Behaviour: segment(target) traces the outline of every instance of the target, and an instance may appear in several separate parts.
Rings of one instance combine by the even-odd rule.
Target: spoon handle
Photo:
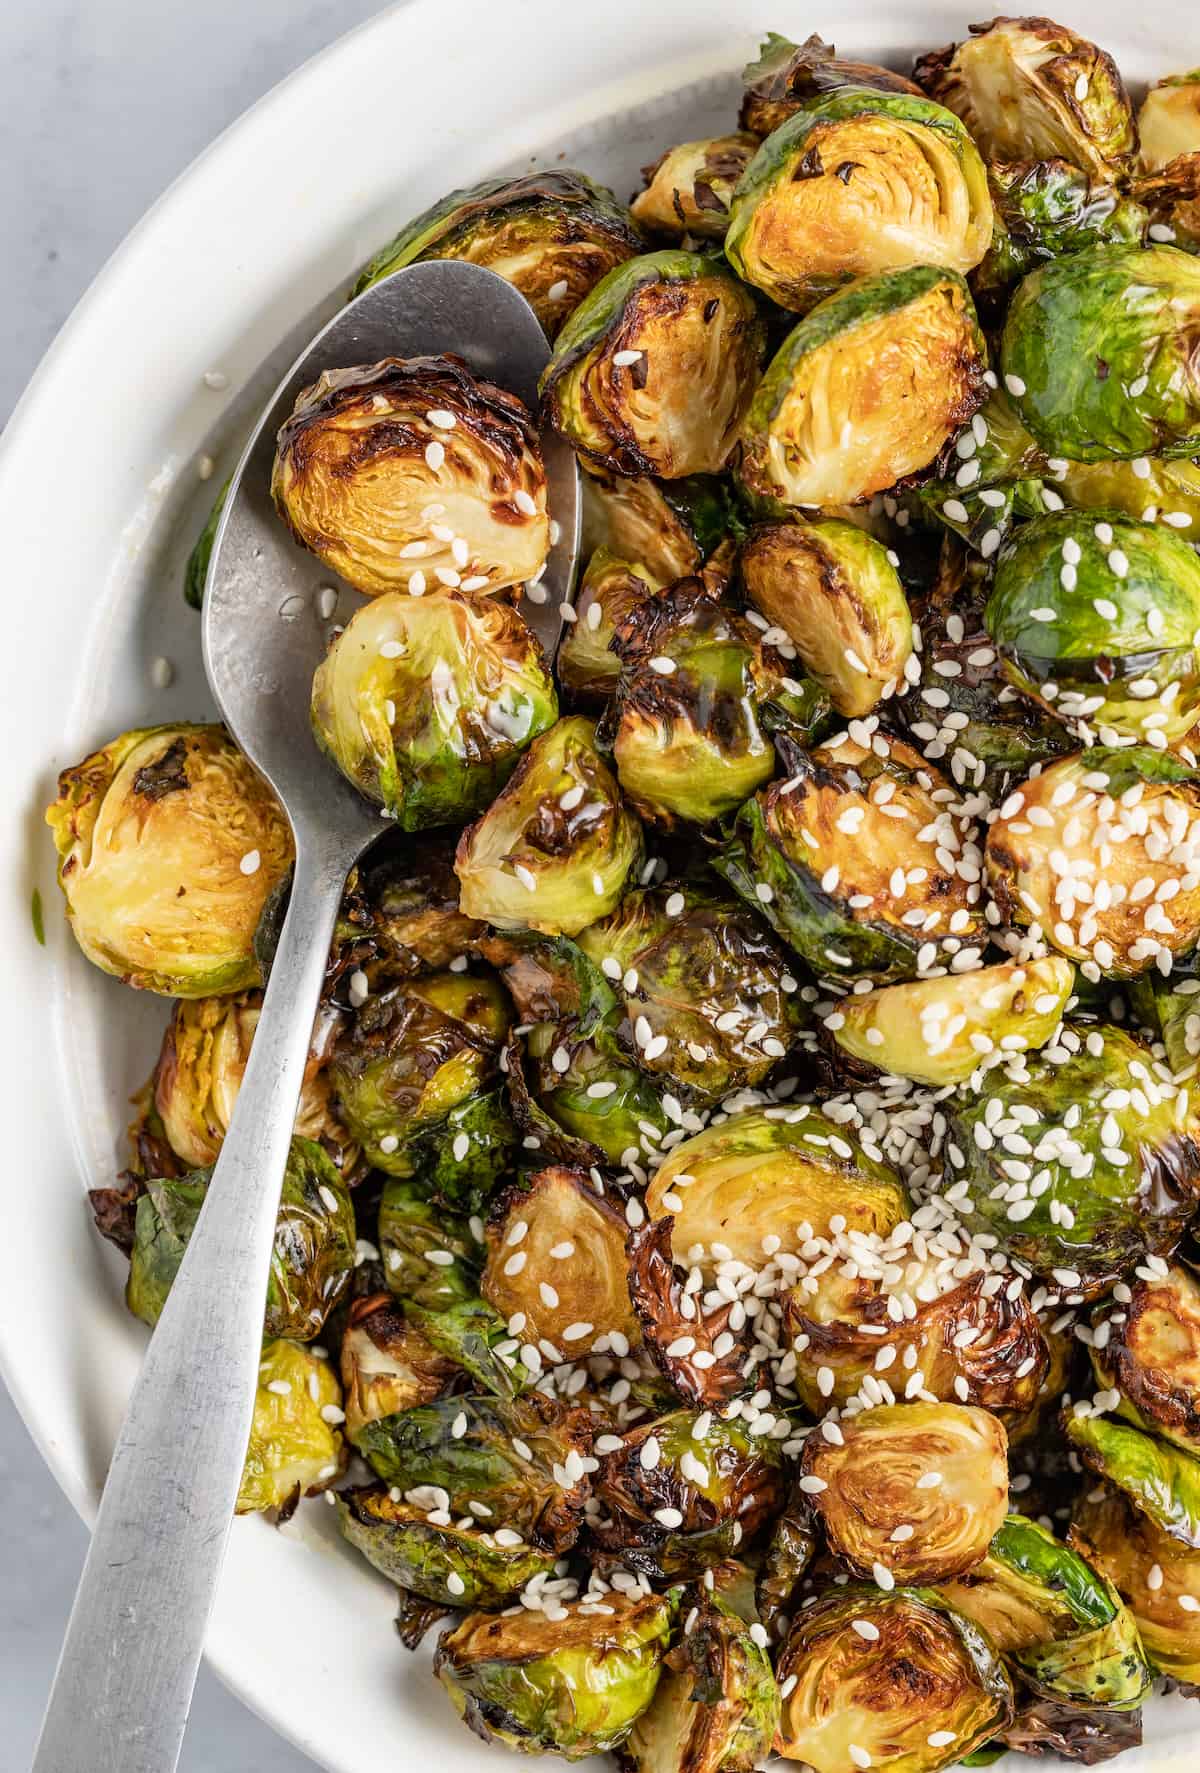
[[[337,855],[307,856],[300,847],[291,898],[235,1111],[194,1233],[145,1356],[114,1451],[36,1751],[33,1773],[170,1773],[176,1767],[243,1467],[255,1400],[269,1264],[282,1179],[345,870]]]

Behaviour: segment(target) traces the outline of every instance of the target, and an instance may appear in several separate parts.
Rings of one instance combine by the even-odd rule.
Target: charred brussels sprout
[[[744,1308],[719,1295],[697,1299],[691,1272],[674,1261],[672,1218],[651,1220],[630,1234],[627,1245],[629,1295],[640,1326],[644,1348],[677,1395],[698,1408],[722,1406],[752,1387],[751,1337]]]
[[[532,1379],[527,1367],[516,1361],[506,1323],[481,1299],[470,1294],[433,1309],[409,1296],[404,1302],[405,1314],[439,1353],[447,1356],[482,1390],[501,1399],[512,1400],[523,1392]]]
[[[690,1629],[669,1654],[652,1704],[637,1721],[620,1755],[625,1773],[751,1773],[762,1764],[772,1747],[780,1715],[779,1696],[768,1654],[735,1611],[720,1599],[700,1590],[694,1599],[697,1611]]]
[[[840,1444],[813,1433],[805,1440],[800,1485],[822,1520],[830,1549],[860,1578],[870,1578],[882,1568],[900,1583],[936,1583],[964,1573],[982,1561],[1005,1516],[1008,1491],[1007,1439],[1001,1422],[987,1410],[950,1403],[909,1402],[867,1410],[842,1424]],[[909,1536],[896,1539],[896,1529],[909,1526]]]
[[[1160,170],[1176,158],[1200,150],[1200,68],[1191,72],[1167,77],[1155,83],[1148,92],[1139,112],[1137,121],[1142,165],[1150,171]]]
[[[1074,969],[1062,958],[1049,957],[1022,965],[1012,963],[990,966],[969,974],[901,983],[843,999],[834,1011],[836,1045],[853,1058],[885,1073],[909,1078],[937,1087],[964,1082],[982,1065],[996,1063],[1003,1055],[1043,1047],[1059,1025],[1074,986]]]
[[[780,952],[738,901],[700,885],[667,885],[630,892],[611,916],[583,933],[579,944],[596,965],[621,986],[626,1021],[634,1033],[634,1059],[653,1076],[702,1100],[716,1100],[738,1087],[757,1084],[794,1043],[801,1018],[795,983]]]
[[[740,569],[748,596],[770,622],[786,631],[807,670],[828,692],[836,710],[844,716],[863,716],[904,681],[904,668],[912,650],[912,620],[891,551],[852,523],[834,519],[817,522],[767,523],[754,528],[740,552]]]
[[[907,1215],[909,1203],[902,1184],[888,1166],[868,1156],[854,1136],[814,1108],[748,1109],[677,1145],[658,1169],[646,1194],[646,1208],[651,1217],[674,1216],[673,1249],[678,1262],[712,1261],[711,1248],[723,1245],[732,1259],[752,1265],[761,1264],[763,1236],[779,1235],[783,1251],[795,1254],[809,1234],[800,1235],[798,1228],[807,1224],[817,1236],[828,1234],[830,1218],[840,1214],[852,1231],[887,1233]]]
[[[640,813],[667,823],[679,818],[703,825],[734,809],[773,773],[775,752],[760,719],[757,692],[765,682],[765,666],[747,624],[708,596],[699,582],[691,578],[635,608],[617,628],[615,644],[623,665],[620,684],[609,722],[613,753],[622,787]]]
[[[458,881],[453,871],[454,836],[449,835],[408,840],[395,847],[377,846],[374,859],[352,873],[343,897],[335,938],[339,960],[348,957],[364,968],[372,958],[391,976],[408,976],[446,968],[476,946],[485,928],[460,910]]]
[[[956,272],[932,267],[915,267],[860,279],[826,298],[794,328],[772,359],[754,395],[741,432],[740,477],[750,493],[793,507],[851,504],[882,490],[929,464],[983,402],[985,351],[967,286]]]
[[[184,596],[187,603],[195,609],[201,609],[211,554],[220,520],[233,477],[223,483],[214,501],[204,525],[187,559],[184,578]]]
[[[495,1075],[508,1020],[504,995],[494,978],[447,972],[398,983],[368,997],[357,1009],[352,1026],[339,1037],[329,1067],[338,1112],[374,1166],[396,1176],[412,1175],[422,1154],[413,1141],[444,1126],[452,1110],[464,1108]]]
[[[1139,1512],[1118,1489],[1103,1483],[1086,1491],[1075,1504],[1070,1535],[1071,1543],[1116,1587],[1131,1612],[1147,1656],[1158,1671],[1182,1682],[1200,1682],[1200,1608],[1190,1603],[1200,1600],[1200,1557]]]
[[[272,792],[220,726],[181,724],[130,730],[59,775],[57,800],[46,811],[59,857],[58,874],[72,931],[88,960],[136,988],[189,998],[243,990],[261,981],[252,941],[266,902],[292,865],[293,847],[289,826]]]
[[[1200,310],[1200,261],[1176,248],[1110,246],[1051,261],[1028,276],[1015,294],[1004,328],[1001,368],[1025,426],[1048,453],[1074,461],[1196,454],[1200,447],[1200,370],[1193,347]]]
[[[461,834],[455,861],[464,912],[502,929],[534,929],[553,935],[574,935],[615,908],[642,855],[641,829],[637,819],[623,806],[615,779],[595,747],[595,727],[581,716],[563,719],[533,743],[507,785],[480,820]]]
[[[547,417],[585,460],[626,475],[659,475],[669,478],[716,472],[722,469],[748,405],[762,359],[766,332],[751,294],[716,258],[671,249],[643,256],[609,273],[572,315],[559,337],[541,383]]]
[[[1170,1251],[1195,1210],[1194,1179],[1200,1166],[1189,1103],[1155,1064],[1147,1046],[1111,1024],[1082,1032],[1065,1028],[1056,1047],[985,1073],[978,1092],[958,1099],[951,1116],[950,1139],[966,1159],[959,1175],[970,1184],[970,1217],[977,1230],[996,1236],[1002,1247],[1042,1276],[1064,1275],[1061,1286],[1094,1298],[1149,1252]]]
[[[392,1500],[387,1488],[380,1486],[345,1490],[338,1495],[338,1511],[342,1534],[378,1571],[405,1590],[448,1607],[498,1607],[518,1593],[532,1578],[549,1576],[554,1566],[554,1554],[523,1543],[514,1545],[502,1541],[486,1527],[472,1527],[457,1523],[434,1524],[428,1510]]]
[[[804,1598],[804,1580],[820,1544],[820,1533],[803,1492],[795,1492],[774,1524],[770,1538],[763,1549],[755,1583],[755,1613],[773,1642],[785,1638],[792,1618]]]
[[[379,1420],[434,1401],[457,1374],[456,1364],[440,1353],[406,1318],[388,1294],[378,1293],[359,1298],[351,1307],[341,1346],[340,1361],[346,1416],[346,1435],[357,1447],[366,1429]]]
[[[433,1666],[460,1716],[481,1737],[524,1752],[552,1751],[574,1761],[618,1746],[654,1696],[670,1634],[673,1610],[670,1599],[653,1595],[632,1599],[622,1593],[609,1593],[601,1608],[585,1600],[564,1604],[553,1613],[525,1611],[509,1616],[469,1615],[440,1639]]]
[[[581,481],[583,497],[582,547],[586,554],[603,547],[616,557],[636,563],[661,586],[700,571],[708,560],[716,558],[730,535],[739,535],[743,527],[728,480],[706,474],[659,482],[646,476],[628,477],[586,464]]]
[[[1200,140],[1194,150],[1173,160],[1159,172],[1149,173],[1136,180],[1133,189],[1137,201],[1145,210],[1149,218],[1146,236],[1149,241],[1174,244],[1193,254],[1200,252]]]
[[[891,980],[929,971],[940,959],[970,960],[985,927],[979,900],[977,851],[965,822],[952,814],[955,797],[947,782],[909,745],[875,735],[878,751],[849,738],[788,756],[791,778],[772,785],[741,809],[730,840],[714,862],[716,869],[818,973]]]
[[[305,1342],[317,1337],[329,1314],[349,1285],[355,1254],[355,1224],[353,1208],[343,1180],[320,1146],[308,1140],[293,1138],[284,1175],[266,1298],[265,1334]],[[150,1325],[157,1323],[203,1204],[212,1171],[198,1170],[176,1180],[151,1178],[139,1202],[126,1298],[132,1312]]]
[[[685,143],[668,150],[658,161],[642,170],[645,188],[632,203],[632,215],[652,231],[680,241],[685,235],[697,239],[723,239],[728,224],[730,201],[737,184],[758,147],[757,137],[741,133]]]
[[[329,1364],[307,1348],[281,1338],[264,1343],[248,1446],[236,1506],[237,1514],[276,1510],[283,1521],[293,1512],[302,1495],[314,1495],[328,1488],[341,1472],[345,1458],[345,1444],[337,1426],[342,1420],[338,1382]]]
[[[973,26],[967,40],[920,58],[913,73],[921,86],[960,117],[983,152],[993,161],[1059,157],[1099,174],[1123,175],[1132,160],[1136,139],[1131,106],[1116,65],[1107,53],[1064,27],[1040,17],[998,18],[987,25]]]
[[[1120,1395],[1117,1411],[1142,1427],[1194,1453],[1200,1452],[1200,1282],[1190,1265],[1158,1263],[1130,1285],[1131,1298],[1101,1315],[1093,1331],[1092,1362],[1102,1388],[1116,1388]]]
[[[1074,960],[1089,963],[1110,977],[1133,977],[1194,946],[1200,930],[1200,783],[1195,772],[1170,756],[1148,748],[1113,749],[1097,746],[1045,769],[1007,797],[989,831],[986,852],[989,888],[995,904],[1010,924],[1026,926]]]
[[[1138,741],[1162,747],[1185,736],[1200,715],[1200,657],[1195,642],[1200,623],[1200,559],[1183,539],[1160,527],[1064,511],[1026,524],[1000,550],[984,620],[1012,681],[1064,720],[1087,723],[1105,743]]]
[[[1116,185],[1062,158],[1007,162],[991,166],[988,176],[996,215],[996,229],[991,246],[972,280],[977,301],[987,297],[1002,302],[1015,284],[1040,263],[1071,253],[1111,244],[1141,245],[1151,218],[1144,203],[1121,192]]]
[[[385,1279],[389,1289],[406,1304],[436,1312],[473,1299],[483,1256],[482,1242],[468,1220],[447,1210],[421,1183],[394,1177],[385,1182],[379,1205],[378,1234]]]
[[[923,97],[852,87],[811,99],[766,139],[749,165],[734,194],[725,250],[737,273],[784,307],[803,311],[849,279],[916,266],[943,266],[960,273],[973,268],[986,253],[992,234],[992,207],[985,168],[967,131],[951,112]]]
[[[578,621],[568,625],[557,652],[556,669],[560,685],[581,704],[593,707],[603,705],[616,688],[621,664],[611,644],[617,627],[661,585],[646,567],[619,558],[603,546],[592,553],[574,600]]]
[[[280,431],[272,479],[274,503],[293,537],[358,589],[370,595],[402,589],[416,595],[438,583],[491,592],[535,577],[550,548],[545,473],[534,425],[520,400],[489,382],[476,381],[460,358],[444,356],[385,360],[377,365],[328,371],[298,397],[295,409]]]
[[[1012,1685],[989,1638],[931,1590],[852,1587],[834,1590],[798,1613],[775,1668],[784,1698],[776,1750],[786,1758],[806,1762],[818,1773],[844,1773],[848,1765],[866,1765],[865,1757],[895,1773],[930,1773],[959,1761],[1003,1730],[1013,1715]]]
[[[360,793],[381,805],[404,831],[457,823],[484,808],[504,785],[528,743],[552,725],[558,712],[554,682],[537,642],[517,612],[504,602],[446,593],[419,599],[397,593],[377,598],[360,608],[335,640],[313,678],[312,721],[316,742]]]
[[[762,42],[758,60],[745,66],[742,77],[744,91],[739,120],[742,128],[760,137],[769,135],[799,109],[822,96],[848,86],[920,96],[920,89],[904,76],[877,65],[837,58],[835,48],[813,33],[801,46],[776,32],[769,32]]]
[[[1127,1495],[1128,1499],[1163,1532],[1192,1551],[1200,1550],[1200,1458],[1130,1426],[1103,1416],[1069,1415],[1066,1421],[1066,1437],[1086,1466]]]
[[[532,173],[515,179],[494,179],[451,193],[412,220],[365,266],[352,291],[354,296],[407,265],[431,259],[458,259],[479,264],[505,278],[527,299],[551,340],[569,314],[608,271],[643,250],[641,238],[611,191],[572,169]]]

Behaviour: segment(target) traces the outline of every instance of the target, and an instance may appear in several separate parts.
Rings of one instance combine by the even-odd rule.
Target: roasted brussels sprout
[[[1151,218],[1142,201],[1121,192],[1115,184],[1063,158],[1027,159],[992,165],[988,175],[997,224],[990,249],[971,279],[976,299],[1003,302],[1019,280],[1041,262],[1070,253],[1113,244],[1141,245]]]
[[[499,1050],[509,1024],[504,993],[493,977],[448,971],[399,982],[367,997],[357,1008],[352,1025],[339,1036],[330,1061],[329,1073],[338,1115],[360,1143],[372,1165],[394,1176],[410,1176],[419,1166],[423,1148],[413,1142],[446,1126],[451,1110],[464,1109],[497,1072]],[[465,1127],[451,1137],[467,1141],[460,1151],[463,1161],[471,1157],[471,1133]]]
[[[919,266],[859,279],[825,299],[795,327],[773,357],[753,397],[741,433],[739,476],[750,493],[789,506],[848,505],[882,491],[930,463],[983,402],[986,364],[983,341],[966,284],[953,270]]]
[[[308,1139],[293,1138],[283,1179],[266,1300],[265,1335],[306,1342],[315,1338],[350,1283],[356,1248],[354,1211],[344,1181],[321,1147]],[[158,1320],[204,1202],[212,1170],[200,1169],[176,1180],[150,1178],[137,1206],[135,1237],[126,1294],[129,1309],[152,1327]]]
[[[1042,509],[1048,508],[1046,501],[1057,494],[1073,507],[1096,512],[1099,517],[1112,510],[1145,523],[1159,522],[1200,540],[1200,458],[1155,456],[1131,461],[1107,460],[1088,463],[1059,463],[1041,490]]]
[[[599,1195],[586,1173],[559,1166],[536,1172],[527,1185],[515,1184],[496,1204],[487,1227],[487,1261],[481,1285],[482,1296],[511,1324],[523,1320],[514,1331],[526,1345],[552,1344],[563,1360],[590,1353],[597,1341],[608,1347],[615,1338],[622,1347],[641,1339],[629,1296],[625,1255],[626,1222],[622,1213]]]
[[[993,901],[1009,924],[1024,926],[1074,960],[1091,964],[1110,977],[1133,977],[1156,965],[1170,969],[1173,954],[1193,948],[1200,933],[1200,778],[1172,756],[1144,747],[1119,749],[1097,746],[1054,764],[1028,780],[1004,802],[988,834],[986,852],[988,882]]]
[[[657,1080],[688,1091],[691,1099],[713,1102],[738,1087],[756,1085],[795,1043],[803,1009],[785,960],[756,919],[734,899],[701,884],[667,884],[628,893],[616,911],[581,934],[580,947],[620,990],[637,1063]]]
[[[1175,247],[1108,246],[1052,260],[1029,275],[1016,292],[1005,323],[1001,361],[1006,385],[1028,430],[1049,454],[1075,461],[1197,454],[1200,449],[1200,381],[1194,355],[1195,330],[1200,309],[1200,261]]]
[[[1097,521],[1093,513],[1061,512],[1025,524],[999,550],[993,584],[985,612],[986,626],[1013,683],[1066,721],[1085,723],[1106,743],[1148,742],[1161,748],[1185,736],[1200,715],[1200,660],[1194,642],[1200,623],[1200,560],[1188,544],[1166,528],[1132,522],[1115,514]]]
[[[1101,1388],[1119,1391],[1118,1413],[1189,1452],[1200,1452],[1200,1282],[1192,1266],[1160,1261],[1128,1285],[1130,1297],[1102,1311],[1093,1330],[1092,1361]]]
[[[1137,203],[1144,207],[1149,219],[1146,231],[1147,241],[1173,244],[1193,254],[1200,252],[1200,138],[1193,151],[1176,158],[1160,171],[1146,174],[1135,181],[1133,191]]]
[[[271,486],[276,508],[296,540],[368,596],[400,590],[416,596],[441,584],[491,592],[535,578],[550,548],[546,478],[535,428],[522,401],[489,382],[477,381],[457,356],[387,359],[373,366],[328,371],[298,397],[293,413],[280,430]]]
[[[978,1231],[997,1237],[1000,1246],[1046,1279],[1065,1277],[1058,1284],[1072,1293],[1095,1298],[1148,1252],[1170,1251],[1196,1208],[1194,1179],[1200,1167],[1190,1103],[1154,1064],[1150,1050],[1124,1030],[1108,1024],[1085,1031],[1064,1030],[1058,1044],[1013,1065],[987,1071],[976,1094],[961,1095],[953,1105],[948,1137],[965,1159],[958,1175],[969,1184],[971,1205],[959,1203]]]
[[[770,1538],[762,1550],[755,1582],[755,1612],[771,1640],[776,1643],[786,1637],[793,1616],[805,1598],[804,1581],[819,1546],[820,1534],[803,1492],[794,1492],[775,1522]]]
[[[642,250],[641,238],[611,191],[572,169],[563,168],[513,178],[493,179],[449,194],[411,221],[365,266],[351,292],[354,296],[407,265],[431,259],[459,259],[482,265],[505,278],[528,300],[549,338],[603,275]]]
[[[1074,986],[1074,969],[1062,958],[1050,956],[1024,964],[1012,963],[989,966],[974,973],[900,983],[843,999],[834,1012],[833,1040],[844,1053],[881,1072],[910,1078],[936,1087],[965,1082],[980,1066],[998,1063],[1003,1055],[1043,1047],[1058,1028]]]
[[[818,973],[889,980],[927,974],[941,962],[963,971],[977,959],[985,926],[979,899],[979,857],[968,822],[951,811],[955,797],[947,782],[910,746],[876,732],[865,745],[847,736],[808,752],[788,751],[789,780],[773,784],[743,807],[714,867]]]
[[[697,1298],[690,1272],[674,1262],[672,1218],[652,1220],[631,1233],[627,1243],[629,1295],[640,1326],[643,1345],[676,1394],[698,1408],[723,1406],[752,1384],[751,1338],[744,1306],[727,1299]],[[740,1322],[742,1328],[733,1331],[729,1325]]]
[[[762,1764],[773,1744],[781,1711],[778,1690],[766,1650],[730,1605],[702,1589],[696,1592],[694,1617],[687,1596],[684,1600],[692,1626],[669,1654],[652,1704],[638,1719],[619,1756],[626,1773],[751,1773]]]
[[[477,947],[485,927],[460,911],[458,882],[453,870],[455,836],[439,834],[377,845],[369,861],[352,872],[343,896],[335,938],[335,961],[346,972],[359,965],[367,972],[373,959],[388,976],[409,976],[445,969]]]
[[[577,308],[560,334],[541,383],[546,416],[587,462],[628,475],[659,475],[672,478],[720,471],[748,406],[762,360],[766,333],[751,293],[714,257],[666,249],[637,258],[609,273]]]
[[[531,1580],[553,1574],[554,1554],[522,1542],[516,1545],[500,1540],[492,1530],[450,1522],[442,1510],[433,1509],[438,1520],[430,1520],[430,1510],[394,1500],[385,1486],[346,1489],[338,1494],[338,1514],[343,1535],[377,1570],[404,1589],[444,1606],[496,1608],[514,1596]]]
[[[1137,121],[1141,163],[1149,171],[1160,170],[1176,158],[1200,150],[1200,69],[1191,72],[1165,77],[1151,87],[1139,111]]]
[[[986,171],[971,137],[952,113],[923,97],[851,86],[809,100],[763,142],[741,179],[732,201],[725,252],[738,274],[783,307],[803,311],[852,278],[920,266],[943,266],[961,273],[973,268],[989,249],[993,218]]]
[[[920,96],[920,89],[904,76],[882,67],[838,58],[834,47],[813,33],[801,46],[776,32],[768,32],[761,44],[759,58],[745,67],[742,77],[744,90],[739,119],[742,128],[761,138],[770,134],[802,107],[825,95],[847,86]]]
[[[1114,1585],[1131,1611],[1147,1656],[1158,1671],[1182,1682],[1200,1682],[1200,1607],[1191,1604],[1200,1600],[1200,1555],[1157,1526],[1113,1486],[1102,1483],[1085,1491],[1075,1504],[1069,1541]]]
[[[187,559],[184,577],[184,596],[187,603],[195,609],[201,609],[209,564],[217,530],[232,480],[232,476],[224,482],[215,498],[204,525]]]
[[[1068,1441],[1088,1468],[1125,1493],[1133,1504],[1166,1534],[1192,1551],[1200,1550],[1200,1460],[1191,1453],[1107,1416],[1068,1414],[1065,1424]]]
[[[617,627],[615,644],[623,665],[615,706],[606,724],[621,785],[635,807],[646,816],[668,823],[679,818],[703,825],[738,807],[774,770],[774,749],[760,719],[756,691],[765,683],[765,666],[748,624],[708,596],[700,581],[690,578],[634,608]]]
[[[1200,1073],[1200,1020],[1195,996],[1200,987],[1196,972],[1198,957],[1194,951],[1173,967],[1169,978],[1158,971],[1141,975],[1128,987],[1128,1005],[1140,1026],[1162,1042],[1167,1066],[1178,1082],[1191,1083]]]
[[[815,1107],[745,1109],[675,1146],[653,1177],[646,1195],[646,1209],[651,1218],[674,1217],[673,1249],[677,1262],[702,1264],[728,1259],[760,1266],[763,1236],[779,1236],[781,1249],[794,1255],[810,1234],[797,1229],[806,1224],[816,1236],[827,1235],[831,1218],[842,1215],[849,1230],[886,1235],[908,1214],[909,1202],[902,1184],[888,1166],[869,1157],[851,1133]]]
[[[417,599],[398,592],[363,605],[335,640],[313,678],[312,723],[317,743],[359,792],[382,806],[404,831],[459,822],[487,806],[509,777],[526,746],[554,723],[558,707],[553,680],[537,643],[517,611],[504,602],[452,593]]]
[[[273,794],[219,725],[176,724],[128,731],[59,776],[57,800],[46,811],[59,857],[58,874],[72,931],[88,960],[134,987],[189,998],[243,990],[261,982],[252,940],[266,901],[286,875],[294,856],[290,828]]]
[[[461,1717],[478,1736],[527,1752],[553,1751],[574,1760],[618,1746],[653,1698],[670,1632],[673,1610],[670,1598],[611,1592],[599,1604],[584,1600],[497,1617],[472,1613],[440,1638],[433,1666]]]
[[[603,705],[616,688],[621,664],[611,644],[618,625],[661,586],[646,567],[619,558],[603,545],[591,555],[574,599],[577,619],[566,627],[556,658],[556,670],[561,687],[582,704],[594,707]]]
[[[961,1760],[1003,1730],[1014,1712],[1013,1689],[1000,1657],[985,1634],[931,1590],[849,1587],[833,1590],[798,1613],[775,1667],[784,1703],[776,1750],[787,1759],[806,1762],[818,1773],[845,1773],[848,1766],[882,1765],[895,1773],[930,1773]]]
[[[404,1313],[438,1353],[452,1360],[458,1368],[488,1394],[509,1401],[521,1394],[531,1382],[534,1375],[518,1359],[505,1321],[478,1296],[466,1295],[433,1306],[409,1296],[404,1299]]]
[[[337,1425],[342,1419],[338,1382],[328,1362],[295,1342],[280,1339],[264,1342],[247,1452],[236,1505],[237,1514],[275,1510],[282,1521],[292,1514],[302,1495],[314,1495],[328,1488],[341,1472],[345,1461],[345,1444]]]
[[[455,861],[464,912],[501,929],[535,929],[553,935],[574,935],[614,909],[642,856],[641,827],[623,804],[614,777],[596,749],[594,726],[579,716],[563,719],[533,743],[505,788],[480,819],[461,834]]]
[[[346,1419],[346,1436],[357,1447],[371,1423],[434,1401],[459,1373],[455,1363],[439,1352],[406,1318],[388,1293],[376,1293],[359,1298],[351,1306],[341,1345],[340,1361]]]
[[[961,118],[985,155],[994,162],[1058,156],[1099,174],[1121,175],[1129,168],[1136,142],[1132,109],[1113,58],[1083,38],[1045,18],[998,18],[986,25],[972,26],[968,39],[918,59],[913,73],[919,84]]]
[[[766,523],[755,528],[740,549],[740,568],[747,594],[765,617],[788,634],[807,670],[826,688],[838,713],[847,716],[863,716],[904,681],[904,668],[912,650],[912,621],[901,582],[889,550],[851,522],[833,519],[812,523],[802,521]]]
[[[805,1440],[800,1485],[823,1522],[829,1547],[856,1576],[882,1583],[937,1583],[962,1574],[981,1562],[1005,1516],[1008,1492],[1007,1437],[998,1418],[986,1410],[954,1403],[907,1402],[865,1411],[843,1423],[838,1443],[813,1433]]]
[[[757,136],[740,133],[681,144],[663,154],[655,163],[643,169],[645,188],[634,200],[630,209],[634,217],[653,232],[675,239],[722,239],[728,226],[730,201],[735,187],[758,147]]]
[[[583,497],[582,547],[585,555],[605,547],[615,557],[635,562],[661,586],[701,571],[709,560],[718,558],[729,537],[740,535],[744,527],[727,479],[704,475],[661,481],[643,476],[632,477],[601,470],[585,462],[581,482]]]

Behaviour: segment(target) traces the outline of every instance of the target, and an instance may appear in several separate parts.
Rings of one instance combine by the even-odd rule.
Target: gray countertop
[[[7,417],[43,352],[103,262],[154,199],[213,137],[283,76],[346,30],[381,9],[377,0],[211,0],[201,9],[144,0],[40,0],[36,6],[0,5],[0,238],[5,242],[4,276],[0,279],[0,423]],[[4,1721],[0,1764],[16,1773],[28,1764],[85,1547],[86,1533],[40,1460],[11,1402],[0,1385],[0,1718]],[[199,1685],[181,1767],[191,1773],[309,1773],[313,1763],[283,1743],[205,1672]]]

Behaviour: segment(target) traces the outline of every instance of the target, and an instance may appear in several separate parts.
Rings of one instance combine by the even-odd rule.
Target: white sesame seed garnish
[[[239,867],[242,874],[248,876],[255,874],[260,866],[261,860],[260,851],[256,848],[244,853],[240,860]]]
[[[661,1525],[669,1529],[676,1529],[683,1525],[683,1517],[682,1512],[673,1507],[667,1506],[653,1511],[653,1518]]]
[[[676,662],[666,655],[653,656],[649,661],[649,665],[652,670],[661,675],[672,675],[676,670]]]
[[[936,1749],[950,1746],[956,1740],[954,1732],[946,1730],[938,1730],[930,1733],[927,1738],[928,1745]]]
[[[860,1637],[869,1642],[877,1641],[880,1636],[879,1629],[869,1620],[862,1618],[857,1618],[851,1621],[852,1628]]]
[[[643,350],[633,349],[623,349],[613,354],[612,363],[617,367],[627,367],[639,361],[644,355]]]
[[[428,423],[439,429],[446,430],[451,430],[455,428],[457,421],[454,412],[442,409],[435,409],[427,412],[425,416]]]
[[[226,373],[213,367],[205,372],[202,379],[205,386],[212,391],[221,391],[228,386],[229,378]]]
[[[153,687],[161,690],[170,687],[175,677],[175,670],[173,664],[168,658],[161,656],[155,659],[151,667],[150,676]]]
[[[872,1575],[877,1586],[886,1591],[894,1590],[895,1584],[895,1578],[890,1569],[877,1560],[872,1566]]]
[[[424,458],[428,467],[435,473],[439,471],[445,462],[445,447],[439,440],[432,440],[426,446],[424,452]]]
[[[268,1382],[266,1389],[275,1395],[284,1396],[290,1395],[292,1388],[291,1383],[285,1380],[277,1379]]]

